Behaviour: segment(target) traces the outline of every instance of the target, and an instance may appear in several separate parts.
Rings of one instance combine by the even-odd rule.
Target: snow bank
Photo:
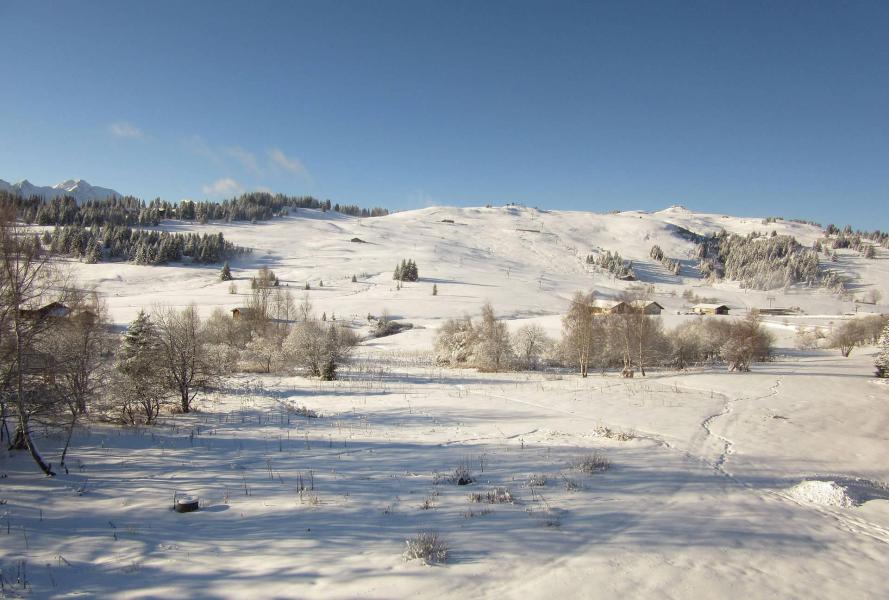
[[[852,507],[856,505],[855,501],[847,493],[847,488],[832,481],[804,480],[789,490],[790,495],[796,500],[809,503],[827,506],[832,506],[846,508]]]

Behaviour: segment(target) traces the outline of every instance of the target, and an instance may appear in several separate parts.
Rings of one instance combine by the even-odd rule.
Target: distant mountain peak
[[[36,186],[26,179],[12,185],[0,179],[0,190],[5,190],[25,196],[41,196],[47,200],[62,196],[73,196],[79,204],[91,200],[104,200],[109,198],[122,196],[118,191],[108,188],[93,186],[83,179],[69,179],[52,186]]]

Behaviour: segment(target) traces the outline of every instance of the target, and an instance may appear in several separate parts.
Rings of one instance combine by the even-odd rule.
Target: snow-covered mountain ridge
[[[91,200],[103,200],[113,197],[123,195],[113,189],[91,185],[83,179],[70,179],[51,186],[42,186],[34,185],[26,179],[14,184],[0,179],[0,191],[4,191],[18,194],[24,197],[40,196],[48,200],[61,196],[73,196],[79,204]]]

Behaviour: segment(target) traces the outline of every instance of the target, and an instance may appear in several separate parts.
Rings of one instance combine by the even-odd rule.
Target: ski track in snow
[[[706,457],[677,447],[654,433],[635,430],[635,437],[653,442],[666,449],[680,453],[686,457],[707,466],[717,474],[724,477],[746,490],[754,494],[793,504],[803,509],[812,511],[831,521],[840,529],[854,535],[864,535],[885,544],[889,544],[889,529],[849,513],[847,509],[829,507],[800,501],[787,492],[758,487],[729,471],[725,466],[729,458],[734,452],[735,443],[727,437],[714,431],[716,421],[733,413],[735,404],[739,402],[760,400],[777,396],[782,382],[780,376],[764,395],[751,398],[732,398],[728,395],[719,393],[725,400],[722,410],[702,420],[701,427],[708,437],[718,439],[724,448],[715,461],[708,461]],[[469,393],[490,398],[495,398],[569,416],[597,424],[602,424],[601,420],[572,411],[516,398],[506,395],[475,391]],[[675,385],[679,389],[700,392],[705,390],[689,386]],[[538,429],[507,437],[513,439],[522,435],[529,435]],[[462,440],[448,443],[459,443],[472,440]],[[620,382],[608,387],[620,386]],[[475,438],[480,440],[489,438]]]

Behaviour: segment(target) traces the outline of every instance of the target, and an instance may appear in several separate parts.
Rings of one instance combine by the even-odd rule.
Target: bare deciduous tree
[[[214,369],[207,363],[203,345],[203,327],[195,305],[191,304],[180,311],[168,307],[159,309],[154,312],[157,327],[159,344],[159,368],[163,374],[168,388],[179,398],[181,412],[190,413],[192,402],[197,394],[208,386],[214,374]]]
[[[325,324],[314,317],[308,294],[305,294],[297,311],[298,316],[301,320],[292,327],[287,337],[282,344],[282,355],[293,361],[312,376],[318,376],[325,380],[335,379],[338,366],[349,356],[358,342],[358,338],[352,330],[338,323]]]
[[[0,379],[4,393],[17,421],[15,434],[10,443],[10,449],[26,449],[44,474],[54,475],[50,464],[43,459],[31,435],[31,420],[34,415],[49,410],[53,401],[52,395],[46,393],[45,356],[38,351],[36,344],[49,327],[48,315],[36,309],[49,299],[50,292],[54,289],[53,270],[38,241],[15,223],[13,211],[4,208],[0,218],[0,352],[2,356]],[[7,400],[5,398],[2,407],[4,426],[7,416]]]
[[[87,412],[88,402],[93,399],[106,378],[106,366],[111,350],[106,308],[95,292],[86,294],[78,290],[71,290],[67,302],[70,313],[66,318],[57,320],[40,340],[39,347],[50,360],[51,375],[48,379],[57,399],[68,415],[69,419],[66,429],[66,440],[61,456],[60,463],[63,467],[73,432],[80,416]]]
[[[762,326],[757,312],[752,312],[746,319],[732,322],[728,330],[728,338],[724,343],[721,349],[721,353],[730,371],[749,372],[751,363],[756,360],[763,360],[768,357],[773,338]]]
[[[562,320],[563,336],[561,351],[566,360],[576,365],[582,377],[586,378],[598,345],[602,343],[603,337],[601,320],[592,313],[595,300],[594,293],[586,294],[578,290],[572,298],[568,312]]]

